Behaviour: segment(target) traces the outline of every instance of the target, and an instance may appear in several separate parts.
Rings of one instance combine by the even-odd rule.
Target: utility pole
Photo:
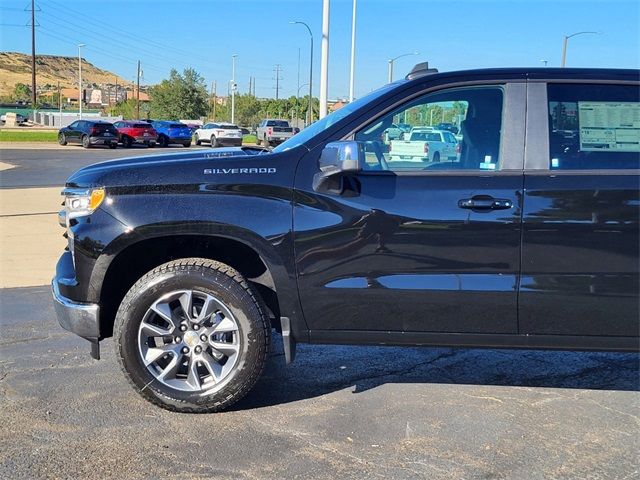
[[[232,54],[232,69],[231,92],[231,124],[235,123],[235,92],[236,88],[235,75],[235,69],[237,54]]]
[[[327,115],[328,79],[328,67],[329,45],[329,20],[330,0],[323,0],[322,34],[321,55],[321,67],[320,90],[320,109],[319,118],[322,119]]]
[[[59,101],[59,127],[62,128],[62,100],[60,83],[59,81],[57,82]]]
[[[276,63],[275,68],[275,80],[276,84],[275,88],[276,92],[276,100],[280,99],[279,98],[279,81],[281,80],[280,73],[280,69],[281,65]]]
[[[211,89],[212,103],[212,121],[215,121],[216,111],[217,100],[216,97],[216,91],[217,85],[215,79],[212,83]]]
[[[136,119],[140,120],[140,66],[141,62],[138,59],[137,66],[137,77],[136,98]]]
[[[35,45],[35,0],[31,0],[31,26],[32,48],[32,109],[36,109],[36,68]],[[34,114],[34,122],[35,120],[35,112]]]
[[[86,44],[78,44],[78,56],[79,78],[79,89],[78,93],[79,115],[79,119],[82,119],[82,96],[83,98],[82,91],[82,67],[81,48]]]
[[[355,59],[355,49],[356,27],[356,6],[357,0],[353,0],[352,25],[351,51],[350,79],[349,103],[353,102],[354,98],[354,81]]]

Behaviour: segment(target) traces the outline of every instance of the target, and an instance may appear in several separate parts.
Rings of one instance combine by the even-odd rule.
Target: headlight
[[[67,188],[62,193],[65,197],[65,205],[66,215],[68,219],[88,215],[92,213],[98,208],[105,198],[106,194],[103,186],[98,188],[88,189]]]

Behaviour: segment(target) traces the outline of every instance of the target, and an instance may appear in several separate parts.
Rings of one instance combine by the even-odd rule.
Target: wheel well
[[[280,329],[280,311],[274,283],[270,272],[257,252],[241,242],[221,237],[185,235],[157,238],[144,240],[128,247],[117,255],[110,265],[104,277],[100,294],[101,316],[100,320],[101,336],[104,338],[112,336],[115,316],[118,308],[125,294],[138,279],[157,266],[172,260],[189,257],[201,257],[222,262],[236,269],[247,279],[266,305],[273,320],[275,328]]]

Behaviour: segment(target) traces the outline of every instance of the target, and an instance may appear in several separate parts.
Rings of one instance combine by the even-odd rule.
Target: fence
[[[34,121],[41,125],[56,128],[61,128],[66,126],[79,119],[79,113],[75,112],[74,113],[44,112],[40,112],[36,111]],[[87,113],[83,113],[82,119],[93,120],[99,120],[113,123],[114,122],[124,119],[122,116],[102,116],[98,113],[89,112]]]

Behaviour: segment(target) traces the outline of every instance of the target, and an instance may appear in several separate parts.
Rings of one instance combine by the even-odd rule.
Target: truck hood
[[[237,182],[248,181],[252,184],[251,176],[277,175],[288,164],[281,161],[282,154],[253,154],[233,156],[220,156],[217,149],[210,151],[204,150],[124,158],[92,164],[77,171],[68,178],[67,187],[85,187],[102,186],[109,187],[146,186],[156,186],[182,184],[198,184],[215,182],[219,179],[226,183],[231,180]]]

